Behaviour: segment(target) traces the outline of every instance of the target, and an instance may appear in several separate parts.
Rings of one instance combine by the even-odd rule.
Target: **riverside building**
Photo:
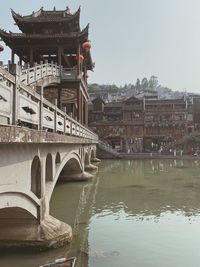
[[[163,148],[173,146],[173,143],[179,141],[187,134],[192,132],[197,129],[199,124],[197,115],[199,111],[198,106],[199,97],[192,99],[173,99],[161,100],[153,98],[147,98],[139,99],[135,97],[132,97],[124,101],[120,102],[105,103],[100,97],[93,100],[89,108],[89,126],[98,134],[100,139],[112,146],[116,150],[127,153],[147,151],[158,151]]]

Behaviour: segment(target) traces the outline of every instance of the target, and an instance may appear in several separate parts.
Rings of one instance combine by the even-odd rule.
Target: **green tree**
[[[144,89],[148,88],[149,84],[148,79],[145,77],[144,77],[141,82],[141,86],[143,90]]]
[[[158,81],[157,77],[152,75],[150,78],[149,83],[149,87],[152,89],[156,89],[156,88],[158,85]]]
[[[140,79],[138,78],[136,82],[136,83],[135,87],[137,92],[139,92],[141,88]]]

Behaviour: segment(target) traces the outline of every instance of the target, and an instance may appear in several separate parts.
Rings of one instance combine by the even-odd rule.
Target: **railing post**
[[[37,66],[37,62],[35,62],[34,65],[34,81],[38,80],[37,79],[36,74]]]
[[[48,65],[48,60],[45,60],[45,65],[46,71],[46,75],[47,77]]]
[[[59,74],[62,79],[63,66],[61,66],[63,65],[59,66],[58,74],[58,76]]]
[[[15,76],[15,82],[13,86],[13,92],[12,109],[12,125],[16,125],[18,120],[18,88],[20,84],[20,73],[21,69],[20,66],[19,66],[15,64],[11,64],[9,67],[10,72]]]
[[[72,136],[72,130],[73,132],[72,127],[72,121],[70,121],[70,136]]]
[[[37,92],[40,93],[40,97],[39,108],[39,130],[43,130],[43,87],[41,86],[37,86],[36,89]]]
[[[64,114],[65,112],[64,119],[64,134],[66,134],[66,107],[64,107]]]
[[[57,99],[55,99],[55,105],[54,118],[54,131],[56,134],[57,130]]]
[[[29,74],[30,64],[28,62],[27,67],[27,86],[29,83]]]
[[[74,129],[75,127],[75,136],[77,136],[77,125],[76,123]]]
[[[40,66],[41,78],[43,77],[42,73],[43,75],[42,70],[43,61],[40,61]]]
[[[53,76],[53,64],[54,64],[52,60],[51,63],[51,70]]]

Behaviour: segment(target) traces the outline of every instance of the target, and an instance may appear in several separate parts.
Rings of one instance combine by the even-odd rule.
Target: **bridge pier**
[[[89,172],[90,171],[97,171],[98,169],[98,167],[90,163],[91,164],[85,165],[84,170]]]
[[[86,171],[79,173],[67,173],[69,174],[65,173],[61,174],[60,179],[60,181],[64,182],[65,180],[65,182],[70,181],[76,182],[87,181],[93,178],[95,176],[93,175],[88,172],[84,172]]]
[[[101,162],[101,160],[95,157],[96,158],[92,158],[91,161],[93,163],[97,163]]]
[[[16,218],[13,218],[13,222],[10,221],[10,217],[7,223],[4,219],[4,224],[2,221],[0,224],[1,231],[0,232],[0,248],[25,248],[23,247],[29,248],[42,249],[53,248],[61,246],[65,243],[72,241],[72,228],[68,224],[64,223],[49,215],[49,216],[40,221],[20,218],[18,222],[16,222]]]

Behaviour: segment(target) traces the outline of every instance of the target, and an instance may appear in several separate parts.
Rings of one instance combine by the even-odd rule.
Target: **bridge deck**
[[[61,134],[48,132],[44,131],[40,131],[23,127],[10,126],[4,125],[0,125],[0,143],[66,143],[70,144],[74,143],[79,144],[94,144],[98,143],[98,139],[92,139],[74,136],[65,135]]]

